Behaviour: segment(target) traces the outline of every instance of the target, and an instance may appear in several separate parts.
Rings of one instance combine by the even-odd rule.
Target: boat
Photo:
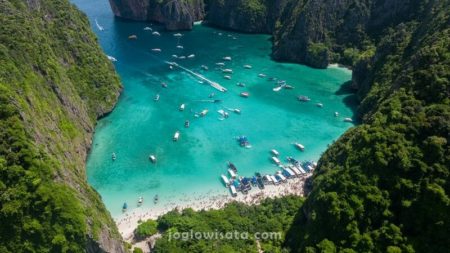
[[[232,196],[235,197],[237,196],[237,192],[235,186],[234,185],[230,185],[230,191]]]
[[[286,177],[282,175],[282,174],[278,172],[279,173],[275,174],[275,176],[277,179],[278,180],[282,182],[286,182],[287,181]]]
[[[163,51],[159,48],[155,48],[151,49],[153,52],[159,52]]]
[[[233,59],[229,56],[228,56],[221,58],[225,61],[230,61]]]
[[[264,78],[265,76],[266,78],[266,75],[261,73],[257,75],[259,76],[258,77]]]
[[[279,152],[277,150],[273,149],[272,148],[271,152],[273,155],[278,157],[279,156]]]
[[[246,69],[250,69],[253,67],[250,65],[244,65],[243,67]]]
[[[229,114],[225,111],[222,109],[217,111],[219,112],[218,113],[224,118],[228,118]]]
[[[175,142],[178,141],[178,140],[180,136],[180,132],[178,131],[176,131],[173,137],[173,141]]]
[[[321,103],[316,103],[316,106],[320,108],[323,108],[323,104]]]
[[[189,120],[186,120],[184,126],[186,127],[184,128],[189,128],[190,127],[190,123]]]
[[[222,173],[221,177],[226,187],[229,187],[230,183],[229,179],[224,175]]]
[[[154,204],[157,204],[158,200],[159,202],[159,197],[160,196],[156,195],[154,197]]]
[[[158,95],[157,93],[154,99],[154,101],[159,101],[160,97],[159,93]]]
[[[219,66],[225,66],[225,63],[221,62],[217,62],[216,65]]]
[[[240,87],[245,87],[245,84],[241,82],[238,82],[236,85]]]
[[[155,155],[151,155],[150,154],[149,159],[152,163],[156,163],[157,160]]]
[[[238,114],[242,114],[241,113],[240,109],[233,109],[234,112]]]
[[[159,36],[160,36],[160,33],[156,31],[155,30],[152,34],[152,35]]]
[[[224,78],[228,80],[231,80],[231,76],[227,75],[225,75]]]
[[[297,175],[292,169],[288,168],[284,168],[284,172],[285,170],[289,176],[287,177],[297,177]]]
[[[116,159],[116,155],[113,151],[112,156],[112,160],[115,161]]]
[[[237,139],[241,147],[243,147],[250,148],[251,146],[246,136],[239,136]]]
[[[275,176],[271,175],[270,176],[270,177],[274,185],[278,185],[280,182],[279,181]]]
[[[203,117],[209,112],[207,111],[209,110],[205,109],[204,110],[200,112],[200,116]]]
[[[209,96],[207,97],[212,98],[216,95],[215,94],[214,91],[212,94],[211,92]]]
[[[228,173],[229,173],[232,179],[237,177],[237,176],[236,172],[231,169],[228,169]]]
[[[184,111],[185,107],[185,104],[181,104],[179,108],[180,111]]]
[[[144,29],[142,30],[147,31],[152,31],[152,28],[150,27],[144,27]]]
[[[338,112],[334,112],[334,116],[337,117],[339,116],[339,113]]]
[[[242,97],[248,98],[249,97],[249,93],[247,92],[241,92],[240,95]]]
[[[123,204],[122,211],[125,212],[127,210],[128,206],[126,202]]]
[[[127,37],[129,38],[127,39],[132,40],[136,40],[137,39],[137,35],[131,35]]]
[[[281,90],[283,87],[282,86],[278,86],[274,88],[273,87],[273,91],[277,92]]]
[[[256,172],[255,174],[257,182],[258,188],[263,189],[265,188],[264,183],[264,182],[263,178],[259,172]]]
[[[163,82],[162,81],[161,85],[163,88],[167,88],[168,87],[167,83]],[[172,67],[171,65],[170,67]]]
[[[172,35],[175,37],[179,37],[177,38],[182,37],[182,34],[180,33],[176,33]]]
[[[303,173],[296,167],[295,166],[291,166],[290,169],[296,174],[298,175],[296,176],[300,176],[301,175],[305,173]]]
[[[306,102],[310,101],[311,99],[310,98],[306,96],[301,95],[297,97],[299,101]]]
[[[290,85],[287,84],[283,87],[286,89],[294,89],[294,87]]]
[[[180,56],[179,59],[186,59],[186,56]]]
[[[287,157],[287,160],[292,164],[295,166],[299,165],[301,163],[295,159],[291,157]]]
[[[201,69],[205,70],[206,72],[208,69],[209,68],[205,65],[201,65]]]
[[[279,159],[276,157],[274,156],[271,158],[274,163],[278,165],[281,163]]]
[[[178,58],[178,55],[174,54],[171,56],[174,58]]]
[[[305,148],[302,144],[298,143],[294,143],[294,144],[299,150],[304,151]]]
[[[107,55],[108,60],[109,60],[113,62],[117,62],[117,59],[114,57]]]
[[[228,162],[228,168],[229,168],[235,172],[237,172],[237,168],[234,164],[229,161]]]
[[[184,49],[185,48],[181,45],[177,45],[176,48],[180,49]]]
[[[96,18],[95,21],[97,28],[101,31],[105,30],[104,29],[98,22]]]
[[[143,203],[143,197],[142,196],[138,198],[138,206],[141,206]]]
[[[350,118],[344,118],[345,119],[342,121],[346,122],[350,122],[350,123],[354,121]]]
[[[190,54],[190,55],[186,57],[190,59],[191,59],[195,57],[195,54]]]
[[[232,74],[233,72],[233,70],[231,69],[223,69],[222,71],[223,73],[227,73]]]

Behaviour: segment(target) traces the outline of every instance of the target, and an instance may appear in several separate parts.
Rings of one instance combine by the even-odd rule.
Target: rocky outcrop
[[[160,1],[146,0],[129,0],[125,1],[119,0],[109,0],[112,9],[115,16],[127,19],[142,21],[151,21],[163,24],[167,30],[191,30],[194,22],[199,20],[203,20],[204,16],[204,5],[203,0],[164,0]]]

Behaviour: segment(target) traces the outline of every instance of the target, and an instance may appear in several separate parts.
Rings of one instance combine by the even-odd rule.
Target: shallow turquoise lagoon
[[[342,91],[341,86],[351,78],[351,71],[333,66],[325,70],[319,70],[300,65],[274,62],[270,59],[271,45],[270,37],[266,35],[248,35],[198,26],[191,32],[182,32],[182,38],[175,37],[173,32],[164,32],[161,27],[144,23],[123,21],[114,18],[106,0],[74,0],[75,4],[87,14],[106,54],[114,57],[118,60],[115,64],[124,86],[124,91],[114,111],[98,123],[87,165],[88,181],[101,195],[109,211],[116,217],[121,214],[122,203],[127,202],[133,209],[139,195],[149,200],[157,193],[160,197],[160,205],[183,196],[195,196],[213,191],[221,193],[226,191],[220,180],[220,174],[226,174],[226,161],[231,161],[238,167],[240,175],[253,175],[255,171],[272,174],[277,168],[270,160],[270,149],[277,149],[283,161],[286,156],[292,156],[300,160],[317,160],[331,142],[353,125],[343,122],[343,117],[353,117],[353,108],[351,96]],[[226,87],[228,92],[222,93],[180,69],[170,69],[166,61],[174,61]],[[269,81],[269,76],[283,80],[296,88],[274,92],[276,81]],[[225,68],[233,69],[232,80],[226,80],[221,70],[216,66],[216,62],[226,62]],[[253,146],[249,149],[240,147],[234,137],[245,134]],[[229,118],[222,120],[218,110],[225,110],[239,107],[241,115],[229,111]],[[303,103],[295,99],[299,95],[305,95],[311,97],[311,102]],[[303,153],[292,146],[293,142],[302,143],[306,148]],[[195,54],[194,58],[181,60],[173,58],[173,54],[184,56]],[[219,99],[221,103],[208,103],[210,93],[215,93],[214,99]],[[151,31],[143,30],[148,25],[162,36],[153,36]],[[204,117],[196,117],[195,114],[206,109],[210,112]],[[155,165],[149,161],[149,154],[154,154],[158,160]],[[179,142],[172,142],[175,131],[180,131]],[[240,97],[240,92],[250,92],[250,98]],[[153,206],[152,201],[144,201],[144,207]],[[129,40],[128,35],[137,35],[138,40]],[[183,102],[187,106],[183,112],[178,110]],[[184,128],[185,119],[190,121],[190,128]],[[236,86],[237,81],[245,83],[246,87]],[[118,158],[114,161],[110,158],[113,151]],[[94,20],[105,29],[100,32]],[[233,61],[222,61],[225,56],[231,57]],[[160,48],[163,52],[152,52],[152,48]],[[202,64],[208,66],[208,71],[201,69]],[[153,101],[156,94],[160,95],[159,101]],[[251,65],[253,69],[244,69],[246,64]],[[323,103],[323,108],[316,107],[316,103]],[[265,78],[258,77],[260,73],[266,74]],[[162,87],[161,82],[167,83],[167,88]],[[336,110],[340,116],[334,117]]]

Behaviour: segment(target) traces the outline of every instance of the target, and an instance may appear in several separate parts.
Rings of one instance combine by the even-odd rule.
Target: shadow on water
[[[352,87],[352,81],[348,81],[344,83],[340,86],[340,88],[335,93],[335,95],[348,95],[343,98],[343,102],[347,108],[348,107],[351,110],[353,115],[352,118],[355,122],[355,124],[360,124],[360,118],[358,114],[358,111],[359,101],[356,94],[356,90]]]

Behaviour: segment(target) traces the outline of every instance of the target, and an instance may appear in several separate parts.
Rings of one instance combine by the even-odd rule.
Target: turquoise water
[[[300,160],[317,160],[329,144],[352,125],[343,121],[343,117],[353,117],[352,107],[343,102],[349,98],[339,92],[341,85],[352,78],[349,70],[335,67],[324,70],[318,70],[299,65],[273,62],[270,58],[271,43],[268,35],[246,35],[199,26],[190,32],[182,32],[183,37],[178,39],[157,25],[150,26],[161,33],[160,38],[142,29],[149,24],[114,19],[106,0],[74,0],[75,4],[87,14],[106,54],[117,58],[116,67],[124,86],[124,91],[114,111],[98,123],[87,165],[88,181],[101,195],[109,211],[116,217],[121,214],[122,203],[127,202],[132,209],[139,195],[151,200],[156,193],[160,196],[161,202],[172,201],[181,196],[192,196],[211,191],[226,192],[220,181],[219,175],[226,172],[226,162],[231,161],[238,167],[240,175],[253,175],[255,171],[272,174],[277,168],[270,160],[270,150],[274,148],[280,152],[280,157],[293,156]],[[173,61],[172,54],[185,55],[196,54],[194,59],[177,60],[178,63],[226,87],[228,92],[222,93],[205,84],[200,84],[196,78],[179,69],[170,70],[164,60]],[[258,77],[259,73],[285,80],[296,89],[273,92],[275,82]],[[231,56],[233,60],[226,63],[226,68],[233,69],[232,80],[224,80],[224,75],[214,64],[226,56]],[[229,119],[219,120],[218,109],[238,108],[243,112],[239,115],[231,112]],[[239,135],[246,135],[251,143],[252,149],[241,148],[234,138]],[[221,99],[222,103],[203,102],[211,93],[215,93],[214,99]],[[310,103],[300,103],[295,97],[299,95],[305,95],[311,98]],[[306,148],[303,153],[293,147],[292,142],[301,142]],[[206,116],[197,118],[195,114],[205,109],[210,110]],[[176,130],[182,133],[178,142],[171,141]],[[148,158],[150,154],[155,154],[159,162],[151,164]],[[243,98],[238,95],[244,91],[251,93],[249,98]],[[95,18],[105,30],[101,32],[95,24]],[[190,120],[191,128],[184,128],[184,120]],[[127,39],[132,33],[139,38],[133,41]],[[182,103],[187,104],[184,111],[177,110]],[[245,83],[245,88],[236,86],[237,81]],[[114,151],[118,158],[112,162],[111,155]],[[202,70],[200,65],[208,65],[209,71]],[[162,52],[152,52],[151,48],[161,48]],[[155,94],[160,94],[160,101],[154,101]],[[143,206],[150,207],[154,204],[146,201]],[[252,65],[253,69],[243,69],[246,64]],[[317,102],[323,103],[323,109],[316,106]],[[161,82],[167,83],[167,88],[161,87]],[[176,45],[182,45],[185,49],[177,49]],[[340,113],[339,117],[334,116],[335,111]]]

